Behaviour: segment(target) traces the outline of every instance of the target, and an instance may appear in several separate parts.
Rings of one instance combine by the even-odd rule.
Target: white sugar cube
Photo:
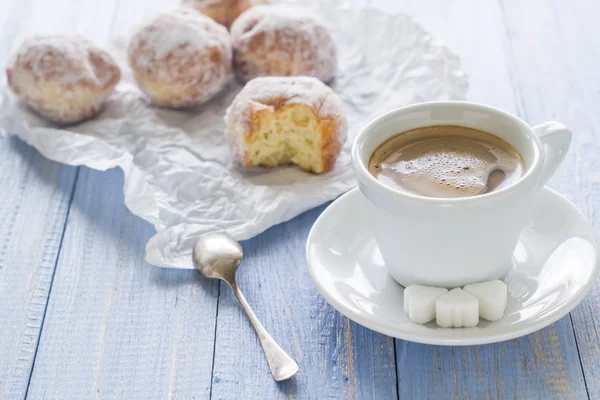
[[[444,288],[433,287],[417,285],[412,285],[405,288],[404,293],[404,310],[410,320],[416,323],[423,324],[434,320],[436,315],[436,301],[439,297],[448,292],[448,290]]]
[[[479,321],[479,307],[477,298],[471,295],[460,288],[456,288],[443,295],[436,300],[436,324],[442,327],[473,327],[477,325]]]
[[[463,289],[478,299],[479,303],[479,313],[482,318],[491,321],[497,321],[503,317],[507,304],[507,286],[503,281],[498,280],[484,282],[467,285]]]

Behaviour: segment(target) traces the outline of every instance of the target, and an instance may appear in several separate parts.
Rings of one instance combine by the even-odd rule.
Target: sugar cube
[[[503,317],[507,304],[507,285],[503,282],[499,280],[494,280],[467,285],[463,289],[478,299],[479,305],[479,313],[482,318],[491,321],[497,321]]]
[[[442,327],[473,327],[477,325],[479,321],[479,307],[477,298],[460,288],[456,288],[436,299],[436,324]]]
[[[444,288],[416,285],[412,285],[405,288],[404,293],[404,310],[411,321],[419,324],[423,324],[434,320],[436,315],[436,301],[439,297],[448,292],[448,290]]]

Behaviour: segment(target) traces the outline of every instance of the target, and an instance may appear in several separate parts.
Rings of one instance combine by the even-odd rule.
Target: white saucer
[[[531,221],[524,230],[513,256],[514,268],[508,279],[509,297],[506,314],[500,321],[490,322],[482,320],[476,328],[441,328],[433,323],[421,325],[410,322],[403,310],[403,288],[388,275],[376,244],[370,232],[365,199],[357,189],[350,191],[331,204],[316,221],[308,237],[306,251],[309,272],[318,290],[334,308],[357,323],[383,334],[415,342],[440,345],[469,345],[491,343],[515,338],[538,330],[558,320],[572,310],[591,289],[598,274],[596,237],[590,224],[573,204],[551,189],[544,188],[538,196]]]

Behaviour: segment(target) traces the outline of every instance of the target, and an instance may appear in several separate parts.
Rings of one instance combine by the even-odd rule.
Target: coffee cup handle
[[[533,127],[534,132],[537,134],[544,147],[544,157],[542,177],[540,181],[540,186],[544,186],[554,174],[564,159],[570,146],[572,137],[572,133],[567,127],[560,123],[555,121],[549,121]]]

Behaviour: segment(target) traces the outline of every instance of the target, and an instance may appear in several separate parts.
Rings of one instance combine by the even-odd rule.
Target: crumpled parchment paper
[[[349,154],[353,138],[368,121],[389,110],[407,104],[433,100],[463,100],[467,89],[467,77],[462,70],[457,56],[433,38],[409,17],[401,14],[391,15],[369,8],[362,8],[334,0],[321,0],[301,3],[317,10],[329,24],[338,48],[339,68],[335,81],[331,85],[343,101],[349,120],[348,140],[333,170],[324,175],[312,175],[292,166],[267,169],[243,170],[233,159],[223,135],[225,110],[242,86],[234,81],[219,95],[207,104],[192,110],[172,111],[149,106],[136,87],[125,78],[111,98],[104,112],[95,119],[66,129],[49,124],[30,111],[4,86],[0,100],[0,127],[5,133],[17,135],[50,159],[70,165],[84,165],[101,171],[118,166],[125,172],[125,203],[132,213],[152,223],[158,232],[147,242],[146,259],[150,264],[163,267],[191,268],[191,250],[198,234],[215,230],[224,230],[238,240],[251,238],[274,225],[288,220],[309,209],[335,198],[355,185]]]

